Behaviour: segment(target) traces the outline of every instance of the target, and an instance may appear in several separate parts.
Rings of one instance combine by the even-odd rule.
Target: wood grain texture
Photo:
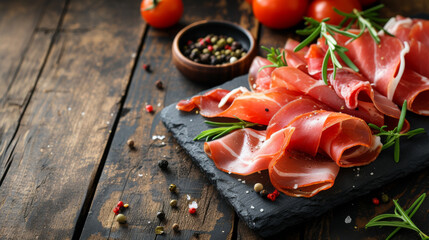
[[[82,208],[85,211],[85,200],[101,162],[119,106],[129,80],[134,59],[130,56],[136,53],[143,31],[139,13],[134,11],[138,1],[105,2],[71,1],[66,5],[65,17],[52,46],[46,63],[30,102],[22,118],[14,140],[14,148],[6,154],[5,158],[11,162],[10,168],[2,183],[0,191],[0,208],[7,221],[0,221],[0,236],[4,238],[29,239],[70,239],[78,223]],[[49,32],[51,21],[42,18],[41,22],[49,25],[44,30]],[[87,9],[98,8],[90,14]],[[47,14],[52,17],[57,14]]]
[[[257,32],[251,24],[251,13],[246,9],[238,11],[226,11],[226,9],[238,9],[240,4],[245,4],[245,1],[221,1],[217,2],[205,1],[198,5],[198,11],[193,8],[197,5],[192,1],[184,1],[185,12],[178,26],[162,30],[149,27],[146,34],[144,44],[135,70],[119,124],[100,180],[94,200],[81,237],[83,239],[101,238],[144,239],[156,238],[154,230],[157,225],[165,227],[164,239],[233,239],[234,211],[219,196],[217,192],[183,150],[178,146],[162,124],[158,114],[164,106],[188,97],[207,87],[196,84],[184,78],[173,65],[171,57],[171,46],[173,38],[180,29],[192,22],[211,16],[215,19],[229,20],[237,23],[241,23],[253,32]],[[113,209],[119,200],[129,203],[131,207],[124,212],[128,219],[127,225],[119,225],[114,219]],[[188,204],[195,200],[198,204],[197,215],[188,214]],[[158,160],[169,160],[168,171],[161,171],[157,165]],[[136,147],[133,151],[125,144],[129,138],[136,142]],[[168,187],[172,182],[178,186],[177,194],[170,193]],[[166,218],[163,222],[157,219],[157,211],[165,211]],[[155,87],[155,81],[162,80],[166,89],[160,90]],[[151,114],[145,111],[146,104],[154,105],[155,113]],[[178,199],[178,208],[171,208],[168,203],[172,199]],[[172,232],[172,226],[175,222],[179,224],[181,231],[177,233]],[[141,66],[150,63],[152,71],[147,73]],[[166,137],[162,139],[152,139],[153,135]]]

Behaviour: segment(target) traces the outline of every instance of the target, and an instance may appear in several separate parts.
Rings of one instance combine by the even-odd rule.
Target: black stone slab
[[[262,198],[252,190],[255,182],[262,182],[270,191],[274,190],[269,182],[268,172],[257,173],[246,177],[226,173],[218,170],[212,160],[207,157],[203,150],[203,141],[196,142],[192,139],[200,132],[209,128],[204,122],[204,118],[197,114],[178,111],[174,103],[161,111],[161,118],[167,128],[206,175],[209,180],[214,184],[220,193],[232,206],[242,220],[246,222],[248,226],[263,237],[274,235],[287,227],[297,224],[324,213],[330,209],[336,206],[368,193],[396,179],[425,168],[429,166],[429,136],[425,133],[410,139],[403,139],[401,143],[401,158],[399,163],[393,162],[393,149],[389,149],[381,153],[375,162],[363,167],[355,168],[341,169],[333,187],[311,198],[300,198],[290,197],[283,194],[274,202]],[[411,124],[411,129],[422,127],[429,132],[429,117],[424,117],[408,112],[407,117]],[[231,89],[241,86],[247,86],[247,76],[242,76],[220,86],[222,88]]]

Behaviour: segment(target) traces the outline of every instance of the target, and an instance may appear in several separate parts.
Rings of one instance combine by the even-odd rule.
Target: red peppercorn
[[[213,46],[211,45],[210,44],[207,48],[210,52],[213,51]]]
[[[224,49],[226,50],[230,50],[231,48],[231,46],[227,45],[225,45]]]
[[[196,212],[196,208],[189,208],[189,213],[191,214],[195,214]]]
[[[204,45],[205,43],[204,39],[200,39],[199,41],[200,45]]]
[[[150,70],[150,64],[143,64],[142,67],[144,70],[149,72]]]
[[[119,201],[117,204],[117,207],[122,208],[124,205],[123,201]]]
[[[206,37],[205,40],[206,43],[211,44],[211,40],[210,37]]]
[[[154,112],[153,111],[153,106],[149,104],[147,105],[146,106],[146,111],[150,113]]]
[[[113,210],[113,211],[115,214],[116,215],[119,213],[120,209],[117,205]]]
[[[374,197],[372,200],[373,204],[375,205],[379,205],[380,202],[378,198]]]
[[[193,44],[192,40],[188,40],[187,44],[188,46],[192,44]]]
[[[276,189],[274,192],[267,195],[267,198],[271,200],[271,201],[275,201],[278,196],[280,195],[278,191]]]

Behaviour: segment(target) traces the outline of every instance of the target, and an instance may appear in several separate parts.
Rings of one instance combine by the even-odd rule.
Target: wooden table
[[[252,32],[260,45],[281,47],[288,37],[295,37],[294,29],[275,31],[262,26],[253,18],[251,7],[244,0],[204,1],[184,0],[185,12],[179,24],[169,29],[159,30],[148,26],[140,17],[138,0],[123,1],[51,0],[2,0],[0,6],[0,239],[103,239],[107,238],[134,239],[260,239],[235,214],[166,130],[160,120],[159,114],[163,107],[201,91],[207,87],[190,82],[177,71],[171,61],[171,44],[175,35],[183,26],[202,19],[224,19],[241,24]],[[393,210],[392,201],[375,206],[370,200],[383,192],[394,198],[400,198],[400,204],[408,206],[423,192],[429,193],[429,177],[426,169],[377,190],[350,203],[344,204],[309,222],[289,229],[275,239],[383,239],[392,229],[363,228],[368,220],[378,214]],[[429,13],[429,2],[417,0],[386,1],[385,16],[400,14],[408,16],[418,13]],[[424,232],[429,233],[429,200],[426,200],[414,219]],[[120,199],[130,206],[124,213],[128,218],[128,224],[119,225],[112,210]],[[199,203],[198,213],[192,217],[188,212],[187,195]],[[419,239],[414,232],[404,230],[399,233],[396,239]],[[160,171],[156,162],[164,159],[169,161],[169,171]],[[178,195],[172,195],[167,188],[172,182],[180,188]],[[154,234],[157,225],[165,226],[165,234],[158,236]],[[168,205],[171,198],[178,199],[178,208],[173,209]],[[145,111],[146,104],[154,105],[155,113],[151,115]],[[165,211],[166,219],[159,222],[156,214],[161,210]],[[162,80],[166,89],[160,90],[155,87],[156,80]],[[181,230],[178,234],[172,231],[172,223],[178,223]],[[136,149],[130,149],[125,142],[130,139],[134,140]],[[150,63],[152,71],[148,72],[141,67]],[[345,224],[345,216],[352,216],[352,223]],[[153,135],[164,139],[152,139]]]

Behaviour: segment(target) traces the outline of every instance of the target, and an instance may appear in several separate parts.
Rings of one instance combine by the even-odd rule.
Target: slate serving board
[[[162,110],[161,117],[164,124],[182,146],[215,186],[219,192],[232,206],[242,220],[246,222],[249,227],[263,237],[273,235],[292,225],[298,224],[311,218],[322,214],[336,206],[368,193],[396,179],[425,168],[429,166],[429,134],[422,134],[410,139],[404,139],[401,143],[401,156],[399,164],[393,161],[393,149],[383,151],[373,163],[364,167],[346,168],[341,169],[332,188],[322,192],[311,198],[295,198],[283,194],[274,202],[262,198],[253,191],[253,185],[257,182],[261,182],[270,191],[274,190],[269,182],[268,171],[263,171],[246,177],[227,173],[218,170],[213,162],[205,154],[202,141],[194,142],[193,138],[200,132],[209,128],[204,122],[204,118],[194,112],[190,113],[178,111],[175,107],[175,103]],[[411,124],[411,129],[422,127],[429,132],[429,118],[407,112],[407,118]],[[246,74],[218,87],[230,90],[240,86],[248,86]]]

